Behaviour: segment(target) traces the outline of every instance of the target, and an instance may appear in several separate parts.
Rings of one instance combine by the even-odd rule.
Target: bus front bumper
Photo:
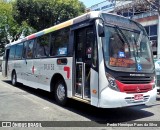
[[[102,91],[100,95],[99,104],[98,106],[102,108],[113,108],[124,107],[138,105],[154,103],[156,100],[157,93],[157,89],[155,88],[150,91],[149,91],[145,93],[139,93],[129,94],[122,92],[118,92],[113,90],[108,87]],[[136,95],[144,95],[142,96],[143,98],[138,99],[138,100],[134,98],[135,96]]]

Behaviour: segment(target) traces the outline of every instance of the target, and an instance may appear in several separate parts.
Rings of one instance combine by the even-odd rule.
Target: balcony
[[[158,12],[147,12],[139,14],[133,16],[133,18],[134,20],[142,18],[146,18],[146,17],[158,15]]]

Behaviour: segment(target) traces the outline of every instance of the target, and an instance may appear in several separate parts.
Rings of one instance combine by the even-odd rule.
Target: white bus
[[[112,108],[146,104],[146,103],[155,102],[157,93],[155,85],[155,72],[151,49],[147,35],[144,29],[140,24],[121,16],[106,13],[102,11],[93,11],[65,22],[43,30],[34,34],[30,35],[25,38],[9,44],[6,47],[3,63],[3,75],[7,77],[11,80],[13,85],[19,82],[30,87],[42,89],[53,93],[57,102],[61,105],[65,105],[69,97],[70,98],[81,101],[100,108]]]

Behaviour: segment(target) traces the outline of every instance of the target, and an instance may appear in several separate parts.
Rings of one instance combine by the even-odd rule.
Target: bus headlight
[[[109,83],[109,87],[114,90],[119,91],[119,89],[117,85],[114,77],[113,77],[109,74],[107,74],[107,78]]]

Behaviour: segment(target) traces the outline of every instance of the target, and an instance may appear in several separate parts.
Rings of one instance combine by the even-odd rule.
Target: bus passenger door
[[[25,50],[24,52],[25,54],[24,55],[26,54],[23,64],[24,64],[23,74],[23,78],[25,81],[26,85],[32,86],[32,82],[33,82],[35,81],[34,72],[33,58],[34,44],[34,40],[30,40],[24,43],[24,45]]]
[[[76,69],[75,80],[74,95],[77,97],[82,98],[88,100],[90,100],[91,96],[91,92],[92,86],[91,78],[95,79],[95,83],[96,81],[98,84],[98,76],[96,79],[94,77],[90,77],[95,75],[91,74],[93,72],[92,69],[92,54],[93,44],[95,43],[93,31],[93,26],[89,26],[81,29],[76,30],[75,35],[76,44],[75,48],[75,53]],[[98,86],[97,87],[98,89]]]

